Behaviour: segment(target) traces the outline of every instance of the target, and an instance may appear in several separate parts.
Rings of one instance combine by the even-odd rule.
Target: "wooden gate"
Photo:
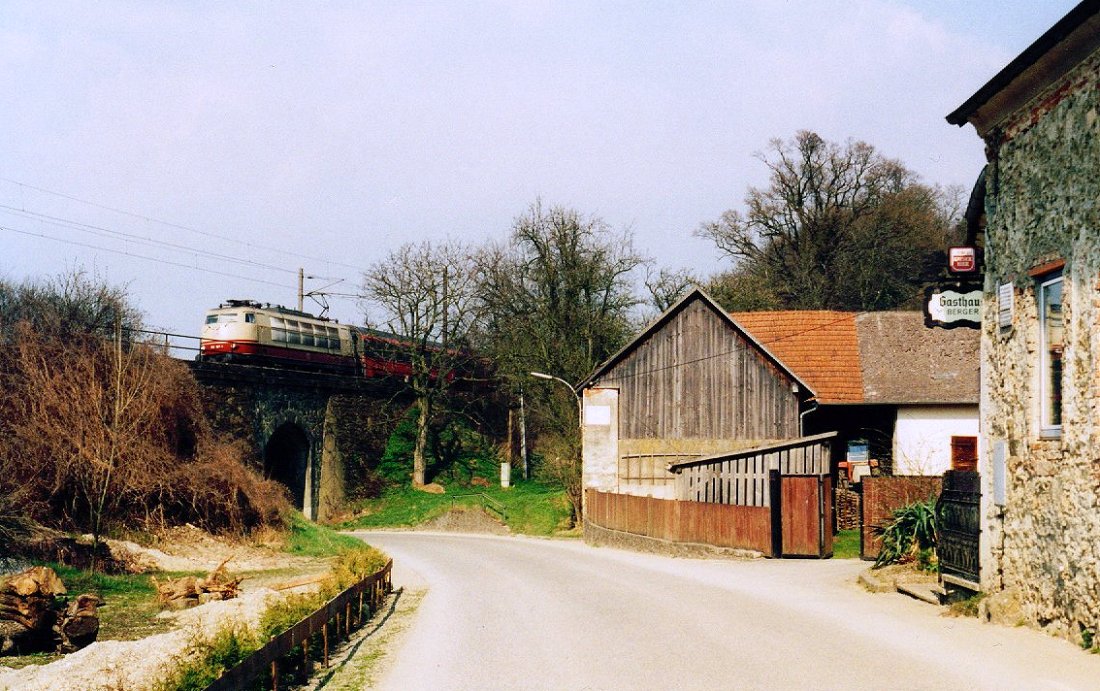
[[[956,470],[944,472],[942,493],[937,504],[938,524],[937,549],[940,565],[941,577],[944,582],[976,591],[980,591],[980,555],[979,551],[980,525],[980,476],[977,472]]]
[[[739,451],[669,464],[667,469],[676,475],[676,498],[683,502],[769,508],[772,539],[770,554],[775,556],[828,558],[833,552],[833,512],[831,468],[831,446],[838,434],[832,432]]]
[[[816,475],[788,475],[779,477],[780,495],[777,510],[781,527],[781,534],[778,540],[779,554],[786,557],[809,557],[826,558],[832,556],[833,530],[831,476]]]

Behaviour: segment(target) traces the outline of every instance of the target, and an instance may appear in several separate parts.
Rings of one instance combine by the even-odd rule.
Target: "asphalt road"
[[[390,651],[378,688],[406,691],[420,689],[1014,689],[1100,689],[1100,656],[1087,654],[1072,645],[1031,630],[984,625],[975,620],[939,616],[941,609],[895,594],[870,594],[855,583],[864,563],[853,560],[770,560],[736,561],[676,559],[585,546],[579,542],[446,534],[377,532],[359,535],[395,558],[395,585],[429,588],[414,622],[396,650]]]

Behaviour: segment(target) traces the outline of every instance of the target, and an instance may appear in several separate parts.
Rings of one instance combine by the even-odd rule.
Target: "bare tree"
[[[363,289],[368,311],[368,321],[397,336],[393,344],[396,353],[410,368],[407,385],[414,397],[418,411],[417,434],[413,454],[412,484],[417,487],[425,485],[428,452],[432,422],[438,406],[444,403],[455,382],[474,361],[469,348],[469,334],[478,321],[480,303],[476,298],[476,267],[470,250],[462,244],[450,242],[435,244],[424,243],[404,245],[370,268],[364,275]]]
[[[615,232],[605,221],[562,207],[546,207],[537,201],[514,222],[509,242],[488,247],[478,256],[481,269],[479,290],[486,314],[477,339],[483,351],[492,356],[502,374],[511,378],[517,388],[522,384],[527,395],[529,429],[547,463],[546,472],[563,487],[579,488],[580,472],[576,398],[562,386],[528,378],[528,372],[539,371],[557,376],[576,383],[623,345],[635,328],[631,315],[640,302],[634,290],[637,271],[647,261],[634,247],[630,231]],[[570,500],[580,498],[574,490]]]
[[[645,286],[650,295],[650,302],[652,306],[658,313],[662,313],[670,307],[691,290],[693,286],[698,285],[702,282],[689,270],[671,270],[663,268],[656,272],[648,271],[645,281]]]
[[[916,175],[897,160],[887,159],[865,142],[832,143],[809,131],[799,131],[791,141],[773,140],[767,153],[759,156],[770,172],[770,184],[765,188],[749,187],[743,211],[729,210],[717,221],[704,224],[697,234],[712,239],[719,249],[737,262],[738,276],[767,284],[782,306],[789,308],[882,309],[897,306],[918,293],[929,264],[939,257],[956,226],[957,204],[951,200],[957,193],[919,184]]]

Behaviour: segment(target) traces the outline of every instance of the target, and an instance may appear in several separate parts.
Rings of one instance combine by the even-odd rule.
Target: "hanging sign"
[[[979,328],[981,323],[982,290],[978,287],[971,290],[947,290],[930,287],[926,291],[924,303],[925,326],[931,328],[944,328],[949,329],[958,327]]]
[[[948,253],[948,269],[953,274],[968,274],[977,273],[979,266],[977,247],[950,247]]]

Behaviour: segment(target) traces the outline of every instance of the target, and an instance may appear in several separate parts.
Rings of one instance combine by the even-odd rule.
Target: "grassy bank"
[[[839,559],[858,559],[860,556],[860,531],[857,529],[839,530],[834,537],[834,541],[833,545],[834,551],[833,557]]]
[[[341,529],[414,527],[429,522],[450,510],[452,506],[475,507],[485,506],[485,496],[504,508],[506,516],[504,523],[515,533],[546,536],[567,529],[570,515],[569,505],[562,490],[533,481],[525,481],[506,489],[496,486],[490,488],[449,486],[446,494],[431,494],[406,487],[389,491],[380,498],[366,501],[357,508],[357,517],[340,525]]]
[[[362,547],[364,542],[355,538],[338,533],[330,527],[309,521],[300,513],[294,512],[291,519],[284,551],[294,555],[312,557],[326,557],[338,555],[345,551]]]

